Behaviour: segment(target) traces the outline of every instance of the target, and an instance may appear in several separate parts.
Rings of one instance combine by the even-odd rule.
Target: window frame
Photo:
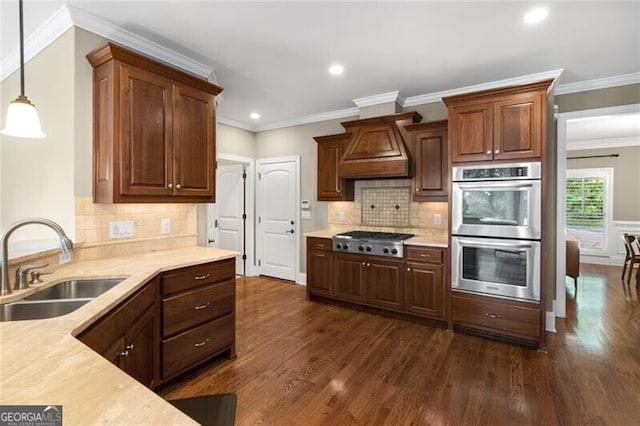
[[[568,179],[577,178],[585,178],[596,177],[604,179],[604,210],[603,208],[604,220],[603,228],[604,236],[604,247],[602,251],[588,249],[581,246],[581,255],[585,255],[603,257],[609,257],[611,250],[611,239],[613,220],[613,193],[614,187],[613,183],[614,175],[614,168],[577,168],[573,169],[567,168],[565,180],[565,205],[567,200],[566,185]],[[565,208],[565,226],[568,234],[569,230],[567,218],[568,212]]]

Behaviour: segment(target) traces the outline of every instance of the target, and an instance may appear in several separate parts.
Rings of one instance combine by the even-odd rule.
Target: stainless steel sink
[[[115,278],[113,279],[83,279],[64,281],[42,290],[27,297],[23,300],[49,300],[72,299],[94,298],[107,291],[115,286],[124,280],[124,278]]]
[[[29,320],[51,318],[67,314],[77,309],[91,300],[89,299],[73,299],[71,300],[54,300],[34,302],[17,302],[0,305],[0,321],[12,321]]]

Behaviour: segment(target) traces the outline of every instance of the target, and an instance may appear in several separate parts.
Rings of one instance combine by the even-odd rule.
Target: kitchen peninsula
[[[0,358],[0,389],[3,404],[62,405],[65,423],[72,424],[102,423],[131,424],[196,424],[191,419],[78,340],[76,336],[88,329],[97,320],[144,286],[157,275],[170,270],[226,260],[236,256],[237,252],[201,247],[190,247],[178,249],[154,252],[131,256],[78,262],[63,266],[47,277],[47,282],[0,298],[0,303],[12,302],[64,279],[100,277],[127,277],[124,281],[68,315],[42,320],[0,322],[0,340],[2,347]]]

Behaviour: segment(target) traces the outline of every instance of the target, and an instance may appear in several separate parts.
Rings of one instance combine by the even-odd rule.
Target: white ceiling
[[[246,2],[186,1],[47,1],[25,0],[25,32],[27,37],[64,3],[188,57],[214,70],[218,83],[225,88],[218,116],[247,128],[264,129],[305,117],[355,107],[352,100],[398,90],[402,97],[408,98],[561,69],[560,87],[582,82],[640,73],[640,2],[569,2],[545,1],[550,10],[548,20],[533,26],[525,25],[522,20],[524,13],[540,2],[524,1],[481,2],[433,1],[423,2],[375,1],[327,2],[287,1]],[[1,50],[3,59],[18,48],[17,0],[0,0]],[[331,77],[326,70],[332,62],[341,62],[345,68],[343,76]],[[263,117],[256,122],[247,117],[255,110]]]

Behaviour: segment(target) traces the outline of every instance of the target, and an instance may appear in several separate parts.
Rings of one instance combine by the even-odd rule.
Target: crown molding
[[[253,125],[247,124],[236,120],[221,116],[217,115],[216,119],[218,123],[238,128],[252,132],[256,132],[256,127]]]
[[[131,32],[73,6],[67,6],[74,25],[103,37],[109,40],[150,56],[157,60],[177,67],[210,81],[216,81],[215,75],[212,68],[204,64]]]
[[[636,137],[623,137],[621,138],[613,138],[589,140],[571,141],[567,141],[566,147],[567,151],[584,150],[604,149],[628,147],[640,146],[640,140]]]
[[[634,84],[640,84],[640,72],[632,73],[609,77],[572,83],[561,84],[556,87],[555,91],[555,95],[560,95],[595,90]]]
[[[393,91],[380,94],[365,97],[357,98],[352,100],[356,106],[360,108],[365,107],[393,102],[401,104],[399,97],[399,91]]]
[[[25,52],[25,64],[74,25],[66,5],[62,5],[44,22],[29,36],[25,40],[24,44]],[[19,57],[19,47],[16,47],[4,60],[0,62],[0,83],[19,68],[20,64]]]
[[[443,97],[486,90],[495,89],[508,86],[513,86],[533,83],[539,81],[553,78],[555,83],[565,69],[558,69],[549,71],[511,78],[449,90],[414,96],[406,98],[403,107],[408,107],[441,101]],[[552,91],[553,84],[550,88]]]
[[[304,116],[296,119],[256,126],[255,129],[256,132],[275,129],[307,124],[337,119],[341,119],[349,117],[359,116],[360,111],[358,107],[354,107],[345,109],[310,115]]]

